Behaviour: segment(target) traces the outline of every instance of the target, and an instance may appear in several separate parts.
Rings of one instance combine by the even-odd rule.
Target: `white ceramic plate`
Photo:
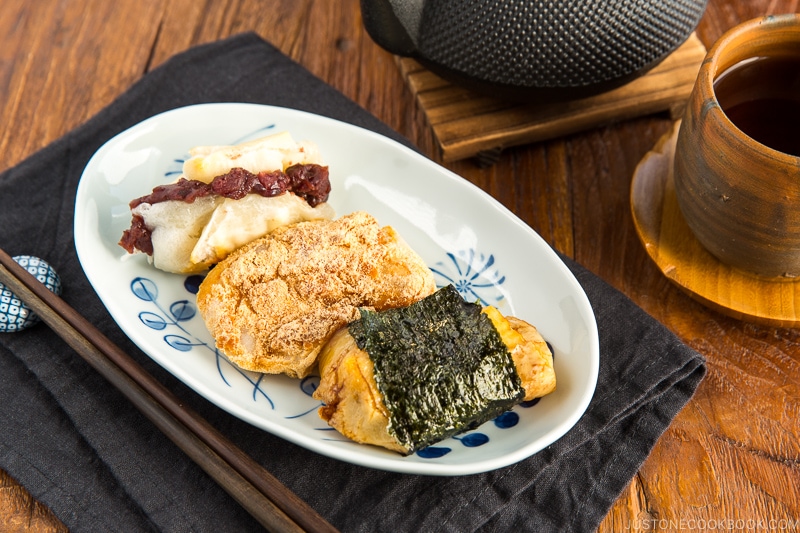
[[[532,455],[564,435],[581,418],[594,392],[599,366],[598,332],[589,301],[575,278],[542,238],[493,198],[460,177],[390,139],[352,125],[294,110],[259,105],[226,103],[189,106],[157,115],[116,136],[99,149],[86,167],[77,192],[74,229],[77,252],[86,275],[116,322],[145,353],[211,402],[251,424],[324,455],[365,466],[399,472],[435,475],[462,475],[497,469]],[[478,298],[535,325],[554,349],[558,390],[533,405],[522,405],[466,434],[454,437],[407,457],[375,447],[353,443],[328,427],[316,414],[319,403],[310,396],[319,380],[315,376],[300,380],[241,371],[219,355],[194,303],[198,278],[165,273],[150,267],[144,255],[128,256],[117,243],[130,222],[129,201],[150,192],[155,185],[173,181],[191,146],[232,144],[287,129],[295,138],[315,141],[330,169],[332,191],[329,201],[339,216],[356,210],[370,211],[382,225],[391,225],[427,261],[440,285],[452,283],[471,300]]]

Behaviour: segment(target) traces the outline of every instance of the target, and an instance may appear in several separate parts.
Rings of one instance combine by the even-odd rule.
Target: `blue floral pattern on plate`
[[[243,103],[216,103],[174,109],[149,118],[114,137],[98,149],[85,168],[77,190],[73,231],[78,258],[91,284],[120,328],[151,358],[200,395],[240,419],[291,442],[327,456],[363,466],[398,472],[431,475],[466,475],[503,467],[530,456],[564,435],[583,415],[594,392],[599,368],[599,346],[596,323],[589,301],[574,276],[542,238],[485,192],[414,151],[378,134],[321,116],[285,108]],[[369,211],[383,224],[391,225],[429,264],[440,286],[452,282],[468,300],[494,305],[504,313],[525,318],[553,343],[557,351],[559,380],[570,385],[543,399],[534,410],[521,405],[476,429],[406,458],[377,447],[357,445],[332,430],[315,414],[319,402],[310,397],[319,380],[312,376],[304,380],[241,371],[216,352],[214,342],[194,306],[194,295],[201,278],[176,276],[155,270],[143,257],[127,257],[117,243],[130,222],[129,201],[178,174],[191,146],[239,143],[273,132],[287,131],[297,140],[313,140],[329,166],[334,191],[330,203],[338,215],[359,210]]]
[[[215,347],[193,335],[183,324],[198,317],[196,306],[193,300],[183,299],[164,304],[160,302],[158,286],[153,280],[138,276],[130,284],[130,290],[138,299],[150,305],[150,310],[139,310],[138,317],[142,324],[151,329],[164,332],[163,341],[171,348],[180,352],[188,352],[196,348],[212,352],[215,356],[220,379],[227,385],[232,386],[226,373],[236,372],[252,385],[253,402],[263,397],[274,410],[275,403],[263,386],[263,375],[243,370],[231,362]],[[495,304],[504,298],[499,288],[506,280],[495,267],[494,255],[477,254],[473,249],[455,253],[446,253],[446,259],[438,262],[431,269],[435,276],[439,287],[452,284],[467,301],[477,301],[483,305]],[[451,452],[453,442],[468,448],[475,448],[486,444],[491,440],[487,434],[476,429],[453,437],[445,441],[418,451],[417,456],[428,459],[438,459]],[[511,429],[517,426],[520,416],[512,410],[501,414],[492,421],[495,427],[502,429]],[[313,375],[297,381],[297,385],[304,394],[310,397],[319,385],[319,377]],[[183,285],[188,294],[195,295],[203,278],[199,274],[185,278]],[[285,417],[289,421],[315,413],[322,403]],[[537,402],[521,403],[517,408],[528,408]],[[332,429],[326,426],[318,429],[327,430]]]
[[[154,281],[144,278],[136,278],[131,284],[131,289],[139,299],[151,303],[157,308],[157,312],[143,311],[139,313],[139,318],[143,324],[153,329],[164,330],[170,327],[178,329],[182,334],[164,334],[164,343],[174,349],[185,352],[197,347],[213,351],[217,361],[217,367],[220,377],[229,386],[225,373],[232,368],[247,379],[253,387],[253,398],[260,397],[266,398],[274,410],[274,403],[262,386],[262,377],[256,377],[231,363],[215,348],[191,335],[188,331],[181,327],[181,322],[193,319],[196,314],[196,307],[187,300],[180,300],[163,307],[157,303],[158,291]],[[435,263],[431,269],[437,281],[437,286],[453,285],[466,300],[478,302],[482,305],[497,305],[505,297],[498,289],[505,281],[505,277],[497,269],[494,255],[478,253],[474,248],[446,253],[446,258]],[[449,439],[469,448],[477,447],[488,443],[491,439],[484,433],[473,431]],[[508,412],[494,419],[495,426],[502,429],[510,429],[517,425],[519,418],[514,412]],[[419,451],[418,456],[425,458],[440,458],[451,451],[450,447],[436,445]],[[310,397],[319,383],[319,376],[310,376],[299,382],[301,390]],[[165,177],[174,177],[181,174],[183,164],[189,154],[181,158],[176,158],[165,172]],[[238,144],[265,134],[274,129],[274,123],[247,134],[230,144]],[[184,284],[189,292],[195,291],[203,277],[197,275],[188,277]],[[316,412],[320,403],[295,415],[286,416],[290,421]]]
[[[158,300],[159,293],[157,284],[149,278],[137,277],[130,284],[130,290],[138,299],[150,304],[155,310],[143,310],[138,313],[138,318],[142,324],[153,330],[164,331],[163,340],[170,347],[180,352],[188,352],[197,347],[208,350],[214,353],[220,378],[226,385],[231,386],[230,382],[226,376],[226,372],[232,369],[248,381],[253,387],[252,393],[254,401],[261,396],[274,408],[274,403],[265,390],[261,389],[261,376],[254,377],[252,373],[245,372],[225,358],[216,347],[212,346],[193,335],[182,324],[192,320],[197,316],[196,304],[188,299],[175,301],[165,306],[161,305]],[[191,276],[184,285],[190,293],[195,286],[196,278]]]
[[[503,299],[503,295],[498,291],[498,287],[505,282],[505,277],[496,270],[494,255],[479,254],[473,249],[447,253],[447,259],[436,263],[431,269],[437,279],[437,286],[452,284],[467,301],[476,301],[483,305],[495,305]]]

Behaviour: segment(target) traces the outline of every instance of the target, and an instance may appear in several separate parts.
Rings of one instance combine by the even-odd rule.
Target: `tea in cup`
[[[780,279],[793,279],[800,274],[800,15],[791,14],[760,18],[743,23],[726,32],[709,50],[702,64],[681,123],[674,160],[675,193],[685,220],[701,244],[722,263],[758,276]]]

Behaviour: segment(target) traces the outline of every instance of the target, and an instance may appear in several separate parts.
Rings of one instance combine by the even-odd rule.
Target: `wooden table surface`
[[[704,524],[710,529],[741,530],[800,529],[800,330],[764,327],[732,319],[701,306],[666,279],[645,252],[635,230],[630,207],[630,182],[636,165],[672,123],[666,114],[618,122],[582,133],[505,151],[495,165],[481,169],[472,159],[443,164],[497,198],[557,248],[615,286],[708,359],[708,375],[687,407],[678,415],[601,524],[600,531],[696,530]],[[0,171],[12,166],[90,118],[143,75],[173,55],[191,47],[245,31],[255,31],[312,72],[412,140],[436,161],[440,159],[431,131],[399,71],[394,58],[373,43],[361,24],[358,0],[228,0],[221,2],[182,0],[3,0],[0,16]],[[798,0],[711,0],[696,33],[707,48],[726,30],[744,20],[765,15],[798,11]],[[0,531],[65,530],[46,508],[36,502],[13,480],[0,471]]]

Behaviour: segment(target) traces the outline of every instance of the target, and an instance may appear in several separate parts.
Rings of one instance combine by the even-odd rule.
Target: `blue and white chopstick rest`
[[[21,331],[39,322],[39,317],[8,288],[0,282],[0,333],[6,332],[11,333]],[[62,291],[61,279],[52,266],[38,257],[26,255],[12,257],[19,264],[23,267],[55,294],[60,295]]]

